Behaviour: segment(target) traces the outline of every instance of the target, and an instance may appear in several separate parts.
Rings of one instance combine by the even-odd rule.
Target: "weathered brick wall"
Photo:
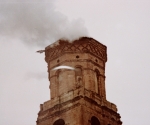
[[[52,69],[60,65],[70,66],[74,68],[79,67],[81,67],[82,71],[82,86],[95,92],[97,91],[98,94],[105,97],[105,82],[104,78],[105,76],[104,65],[102,61],[97,59],[97,62],[95,62],[95,60],[94,56],[90,54],[80,53],[76,54],[68,54],[68,56],[64,55],[63,55],[58,58],[57,58],[51,62],[50,62],[48,71],[50,76],[49,76],[51,84],[50,86],[54,89],[51,89],[51,98],[53,98],[60,95],[77,87],[77,81],[75,77],[75,70],[62,69],[58,71]],[[99,79],[97,82],[96,75],[96,71],[94,70],[98,70],[100,74]],[[75,58],[78,54],[79,58]],[[59,60],[59,62],[56,61]],[[55,90],[56,89],[58,90]]]
[[[102,125],[109,125],[107,124],[116,125],[122,125],[122,122],[120,120],[120,116],[117,112],[117,108],[114,104],[109,102],[106,100],[105,83],[105,64],[107,60],[106,46],[103,45],[97,41],[91,38],[84,37],[71,43],[67,41],[60,40],[56,45],[52,45],[45,48],[45,59],[48,64],[48,69],[50,85],[51,95],[51,99],[40,106],[40,110],[38,114],[37,125],[53,125],[54,122],[60,119],[64,120],[66,125],[91,125],[91,119],[94,115]],[[61,69],[53,70],[54,68],[59,66],[69,66],[74,68],[74,70],[70,69]]]

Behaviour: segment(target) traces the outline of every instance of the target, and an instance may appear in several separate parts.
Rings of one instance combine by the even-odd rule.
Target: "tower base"
[[[75,90],[70,91],[60,96],[46,102],[40,106],[41,108],[38,114],[37,125],[122,125],[122,123],[120,120],[120,115],[117,111],[116,105],[107,101],[107,100],[102,99],[99,95],[94,92],[91,91],[83,88],[84,87],[82,87]]]

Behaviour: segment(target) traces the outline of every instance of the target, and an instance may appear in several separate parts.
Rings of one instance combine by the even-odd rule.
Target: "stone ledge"
[[[83,97],[87,98],[86,97],[93,100],[94,101],[99,105],[105,107],[106,107],[111,110],[115,112],[117,112],[117,108],[116,105],[106,100],[105,99],[100,97],[97,93],[93,92],[82,87],[79,88],[74,90],[69,91],[66,93],[65,93],[58,97],[56,97],[46,102],[45,101],[43,105],[42,103],[40,107],[42,108],[39,110],[43,111],[47,110],[59,104],[62,104],[68,101],[72,100],[77,97]]]
[[[104,112],[108,112],[112,114],[109,117],[111,116],[111,120],[118,121],[119,117],[120,119],[120,114],[119,114],[115,111],[111,109],[105,105],[101,105],[104,104],[106,103],[104,103],[98,104],[94,99],[90,97],[90,98],[85,95],[86,96],[79,95],[81,96],[77,96],[72,99],[69,100],[64,102],[59,103],[50,108],[46,110],[41,110],[38,114],[37,124],[38,123],[39,123],[50,118],[55,117],[53,116],[58,116],[65,112],[66,112],[78,106],[84,106],[91,109],[91,110],[95,110],[97,112],[103,116],[101,117],[107,117]],[[97,110],[94,109],[97,107]],[[89,103],[88,105],[86,104]],[[90,105],[92,106],[87,106]],[[86,91],[88,91],[87,89]]]

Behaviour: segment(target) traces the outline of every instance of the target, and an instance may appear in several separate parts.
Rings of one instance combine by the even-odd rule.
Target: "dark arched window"
[[[100,123],[98,119],[99,118],[97,118],[94,116],[92,116],[91,121],[91,125],[100,125]]]
[[[63,119],[60,119],[56,121],[52,124],[55,125],[65,125],[65,123]]]

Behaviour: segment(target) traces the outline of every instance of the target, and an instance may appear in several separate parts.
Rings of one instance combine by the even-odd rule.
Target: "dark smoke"
[[[0,0],[0,37],[4,37],[15,38],[19,39],[28,45],[46,46],[53,42],[57,41],[59,39],[63,38],[67,39],[71,41],[78,38],[82,36],[87,36],[88,33],[86,28],[84,27],[84,23],[82,19],[78,19],[70,21],[69,21],[67,17],[60,12],[56,11],[55,5],[53,0],[42,0],[42,3],[41,0]]]

